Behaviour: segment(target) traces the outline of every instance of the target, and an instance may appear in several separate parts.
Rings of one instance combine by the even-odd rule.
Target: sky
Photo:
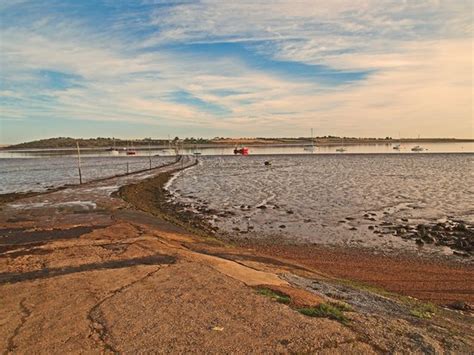
[[[361,137],[444,137],[473,138],[473,6],[470,0],[422,0],[242,1],[80,0],[0,0],[0,145],[58,136],[139,138],[194,137],[290,137],[309,136],[312,127],[316,136],[333,135]]]

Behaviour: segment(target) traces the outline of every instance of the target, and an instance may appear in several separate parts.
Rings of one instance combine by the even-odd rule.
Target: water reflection
[[[474,142],[422,143],[413,142],[411,143],[401,143],[399,149],[394,149],[397,143],[355,144],[333,145],[327,145],[317,146],[312,152],[308,150],[303,146],[279,146],[275,145],[269,146],[249,146],[249,155],[299,154],[375,154],[379,153],[386,154],[420,154],[411,150],[418,145],[424,149],[422,153],[474,153]],[[36,150],[4,150],[0,151],[0,158],[26,158],[43,157],[77,155],[76,149],[50,149],[46,150],[38,149]],[[178,154],[194,155],[234,155],[234,146],[229,145],[221,147],[197,147],[180,149]],[[130,158],[125,150],[114,152],[103,149],[101,150],[85,148],[81,150],[81,154],[93,157],[126,157]],[[144,148],[136,150],[136,156],[142,157],[151,156],[173,156],[177,153],[174,149],[151,147],[150,149]],[[341,153],[337,151],[342,147],[346,150]]]

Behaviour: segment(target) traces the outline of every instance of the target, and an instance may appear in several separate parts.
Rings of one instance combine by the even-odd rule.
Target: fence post
[[[80,142],[76,141],[77,151],[77,158],[79,177],[80,184],[82,184],[82,180],[81,165],[81,161],[80,152],[79,143]]]
[[[149,167],[150,171],[152,169],[151,154],[150,147],[150,143],[148,145],[148,149],[149,163]]]

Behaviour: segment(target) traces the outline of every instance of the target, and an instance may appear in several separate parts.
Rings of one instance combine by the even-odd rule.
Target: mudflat
[[[259,353],[263,352],[280,353],[311,352],[329,353],[434,352],[470,352],[473,347],[472,317],[468,304],[472,299],[472,289],[466,286],[462,292],[420,292],[407,286],[424,275],[427,290],[442,278],[466,278],[466,285],[473,274],[469,266],[440,264],[436,266],[414,261],[411,275],[408,265],[382,257],[338,251],[299,249],[291,246],[239,245],[222,241],[215,233],[199,232],[193,221],[176,221],[176,215],[165,208],[155,209],[154,204],[163,200],[162,183],[170,172],[191,166],[195,161],[185,157],[174,164],[151,171],[24,198],[0,206],[0,297],[1,301],[0,346],[3,352],[32,352],[53,353],[76,352],[144,352]],[[441,305],[455,300],[462,306],[455,310],[433,305],[423,300],[433,300]],[[455,289],[454,284],[447,283],[445,289]],[[115,193],[122,186],[122,198]],[[397,270],[403,279],[396,281]],[[156,194],[149,194],[152,184]],[[418,296],[421,300],[399,294]]]

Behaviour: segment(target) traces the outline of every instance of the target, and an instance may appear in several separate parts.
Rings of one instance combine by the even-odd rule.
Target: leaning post
[[[79,178],[80,184],[82,184],[82,180],[81,165],[81,161],[80,152],[79,143],[80,142],[76,141],[77,151],[77,162],[78,166]]]

